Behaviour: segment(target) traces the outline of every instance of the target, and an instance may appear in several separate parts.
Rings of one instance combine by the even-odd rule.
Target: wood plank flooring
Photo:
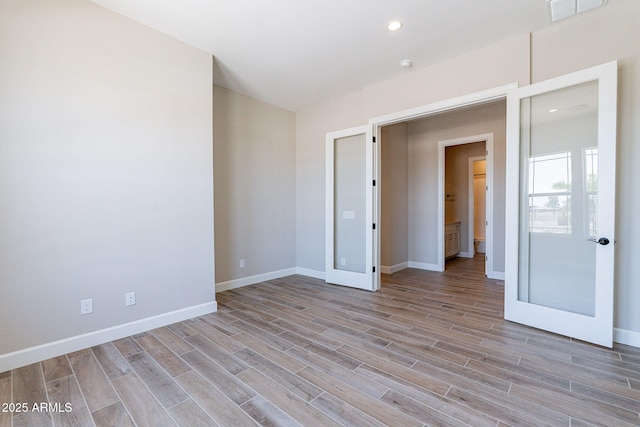
[[[30,365],[0,374],[0,404],[26,404],[27,412],[0,412],[0,427],[39,426],[293,426],[570,426],[617,426],[640,425],[640,349],[621,345],[606,349],[503,321],[503,283],[484,278],[481,260],[456,259],[448,263],[445,274],[409,269],[383,277],[383,287],[377,294],[336,286],[303,276],[292,276],[217,294],[219,312]]]

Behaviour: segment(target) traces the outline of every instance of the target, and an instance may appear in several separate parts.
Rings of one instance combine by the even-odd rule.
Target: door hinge
[[[376,186],[376,181],[374,178],[373,182],[373,186]]]
[[[485,224],[485,226],[488,226],[488,221],[486,221]]]
[[[372,142],[375,143],[376,143],[376,138],[374,135],[372,138]]]
[[[375,231],[376,227],[376,225],[374,222],[373,224],[373,228]]]
[[[374,265],[373,267],[373,273],[377,272],[376,271],[376,267]]]

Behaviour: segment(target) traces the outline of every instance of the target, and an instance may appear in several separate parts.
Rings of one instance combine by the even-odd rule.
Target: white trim
[[[182,309],[99,330],[13,352],[0,355],[0,373],[33,363],[105,343],[196,317],[215,312],[217,311],[217,302],[214,301]]]
[[[486,276],[490,279],[502,280],[503,282],[505,279],[505,272],[495,271],[493,271],[492,275],[488,275]]]
[[[375,221],[378,225],[377,229],[373,231],[373,264],[377,271],[374,275],[374,283],[377,290],[381,289],[381,280],[382,268],[380,264],[381,260],[381,245],[382,213],[382,179],[381,181],[382,173],[381,163],[382,153],[382,134],[380,126],[372,125],[371,133],[376,142],[374,145],[373,178],[377,184],[373,190],[373,212]]]
[[[464,258],[474,258],[475,254],[474,252],[470,252],[466,251],[464,252],[460,252],[456,255],[459,257]]]
[[[426,117],[428,116],[469,106],[475,106],[492,102],[497,100],[504,99],[509,91],[518,87],[517,82],[506,85],[449,99],[398,112],[376,117],[370,119],[369,123],[379,127],[388,125]]]
[[[485,142],[486,174],[486,185],[488,189],[486,193],[486,202],[485,211],[487,224],[485,236],[486,248],[485,274],[490,277],[493,276],[493,263],[494,259],[493,248],[493,241],[494,237],[493,228],[493,206],[494,202],[493,181],[493,159],[494,133],[489,133],[485,134],[475,135],[453,139],[440,141],[438,143],[438,234],[439,238],[438,243],[438,261],[439,271],[444,271],[445,267],[444,242],[445,210],[445,148],[451,146],[461,145],[479,142]],[[467,238],[471,245],[471,249],[468,253],[473,253],[473,234]]]
[[[632,331],[618,328],[614,328],[614,342],[631,346],[640,348],[640,332]]]
[[[302,275],[318,279],[325,280],[326,276],[325,272],[323,271],[319,271],[300,267],[296,267],[295,270],[295,274]]]
[[[409,268],[413,268],[418,269],[430,271],[437,271],[435,272],[441,271],[437,268],[439,268],[438,264],[425,263],[409,261],[408,266]]]
[[[296,274],[298,274],[296,268],[288,268],[290,269],[285,269],[256,275],[217,283],[215,287],[216,293],[251,285],[262,282]]]
[[[392,274],[407,268],[409,268],[409,262],[405,262],[390,266],[380,266],[380,272],[383,274]]]

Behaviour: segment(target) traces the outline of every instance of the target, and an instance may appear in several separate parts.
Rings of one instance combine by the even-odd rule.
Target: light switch
[[[355,212],[353,211],[343,211],[343,219],[347,219],[351,220],[355,219]]]

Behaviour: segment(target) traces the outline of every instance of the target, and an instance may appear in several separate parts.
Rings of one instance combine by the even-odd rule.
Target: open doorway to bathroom
[[[487,204],[486,194],[488,189],[487,178],[487,163],[486,159],[487,145],[485,140],[479,141],[454,141],[459,143],[444,146],[444,243],[445,271],[460,263],[453,262],[460,258],[472,259],[475,265],[485,273],[486,247]]]

